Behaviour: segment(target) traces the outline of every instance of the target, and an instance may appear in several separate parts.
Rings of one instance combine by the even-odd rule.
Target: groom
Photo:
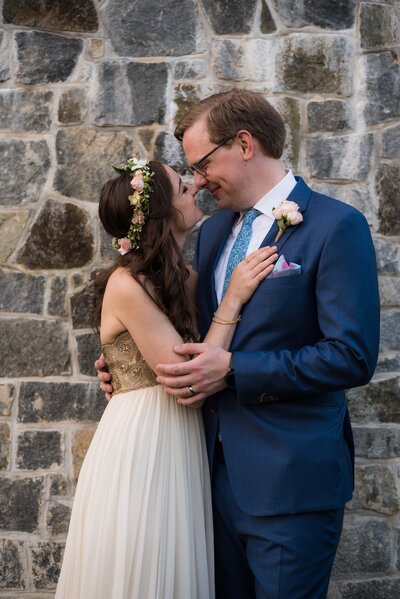
[[[206,344],[186,344],[175,348],[176,353],[193,355],[191,362],[159,365],[158,381],[184,405],[207,398],[203,408],[213,488],[217,599],[320,599],[326,597],[330,574],[341,531],[345,503],[351,498],[353,485],[353,439],[343,390],[368,383],[375,369],[379,338],[379,302],[374,250],[368,226],[362,214],[350,206],[312,191],[302,179],[285,170],[281,160],[286,130],[280,116],[260,94],[242,90],[233,90],[206,98],[185,115],[175,132],[195,173],[195,185],[211,192],[221,211],[205,221],[200,230],[194,267],[198,274],[198,308],[202,336],[206,331],[222,297],[226,273],[232,271],[232,259],[263,245],[277,245],[281,259],[273,274],[263,281],[244,308],[229,352]],[[291,226],[274,218],[272,211],[287,199],[296,203]],[[240,232],[245,221],[250,233],[246,236]],[[247,224],[253,207],[253,223]]]

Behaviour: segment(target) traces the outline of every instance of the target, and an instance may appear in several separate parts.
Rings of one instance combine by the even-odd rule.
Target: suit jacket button
[[[217,410],[215,406],[211,406],[209,409],[209,411],[211,414],[215,414]]]
[[[277,400],[278,398],[278,396],[274,394],[270,394],[269,396],[268,394],[268,401],[272,402]]]
[[[267,395],[264,393],[258,397],[258,401],[259,403],[263,403],[263,402],[267,401]]]

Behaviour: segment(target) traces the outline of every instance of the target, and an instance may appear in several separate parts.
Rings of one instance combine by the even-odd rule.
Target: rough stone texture
[[[143,63],[131,62],[122,64],[114,61],[104,61],[99,65],[98,74],[98,82],[96,102],[93,111],[94,122],[99,125],[147,125],[154,122],[163,124],[166,110],[164,100],[167,81],[167,68],[165,63]],[[115,89],[119,89],[120,93],[116,96]]]
[[[352,182],[345,184],[334,184],[325,182],[313,184],[313,190],[328,196],[335,198],[348,204],[354,207],[363,213],[369,224],[374,224],[376,220],[376,212],[375,207],[371,201],[373,193],[366,184]]]
[[[349,410],[353,423],[395,423],[400,424],[400,377],[386,377],[379,380],[375,379],[366,386],[348,391],[347,395],[349,403]]]
[[[379,280],[380,295],[381,305],[385,307],[394,307],[398,305],[400,296],[400,278],[381,276]]]
[[[11,415],[11,411],[14,398],[15,389],[13,385],[7,384],[5,385],[0,385],[0,416],[7,417]]]
[[[0,311],[27,312],[39,314],[43,312],[45,282],[45,278],[41,276],[35,277],[24,273],[7,271],[0,268]]]
[[[384,425],[377,426],[369,425],[365,426],[357,425],[353,425],[353,433],[355,441],[355,452],[358,457],[383,459],[386,458],[394,458],[398,457],[400,449],[400,426]]]
[[[121,132],[99,132],[91,128],[59,130],[56,137],[57,163],[58,167],[54,183],[56,189],[65,196],[98,203],[101,189],[105,181],[115,175],[111,165],[124,163],[128,157],[136,154],[134,141]]]
[[[41,496],[43,488],[43,478],[37,478],[33,479],[25,477],[13,480],[6,478],[0,478],[0,528],[9,531],[34,532],[38,526]]]
[[[307,107],[308,129],[310,132],[323,131],[335,132],[336,131],[342,131],[351,128],[352,124],[352,118],[350,104],[344,101],[329,100],[321,102],[317,102],[313,101],[308,103]]]
[[[29,215],[29,211],[19,211],[17,212],[8,212],[0,213],[0,263],[5,263],[15,249],[27,222]]]
[[[59,277],[55,277],[51,280],[50,287],[50,296],[47,308],[47,313],[53,316],[57,316],[66,317],[68,314],[66,304],[67,288],[68,284],[65,278]]]
[[[179,56],[196,53],[200,48],[196,42],[197,32],[199,25],[196,21],[195,4],[190,0],[163,0],[162,8],[151,0],[119,0],[117,9],[114,3],[107,4],[104,8],[103,16],[106,29],[106,34],[110,39],[116,53],[121,56],[135,57],[154,56]]]
[[[24,423],[51,422],[68,420],[77,421],[99,421],[106,404],[103,394],[96,382],[68,383],[54,383],[26,382],[21,384],[18,408],[18,421]]]
[[[396,159],[400,158],[400,145],[399,141],[400,137],[400,125],[396,125],[385,130],[382,137],[382,156],[386,158],[392,159]]]
[[[25,131],[43,132],[48,131],[51,123],[50,114],[52,108],[53,94],[49,91],[38,91],[34,92],[26,90],[20,91],[0,90],[0,129],[9,129],[14,132]]]
[[[389,235],[400,235],[399,189],[400,187],[400,167],[396,165],[382,163],[376,173],[376,188],[379,201],[379,231],[384,234]]]
[[[310,175],[321,179],[328,178],[348,180],[361,180],[367,177],[370,167],[374,142],[372,133],[364,135],[356,135],[326,138],[314,138],[306,140],[306,145],[307,161]]]
[[[323,28],[337,30],[351,28],[354,23],[354,0],[337,0],[333,3],[328,0],[303,0],[300,2],[297,0],[272,0],[275,7],[280,18],[287,27],[302,27],[312,25]]]
[[[391,534],[388,522],[384,519],[372,516],[367,516],[351,514],[345,517],[342,534],[333,570],[334,575],[354,575],[365,574],[371,572],[384,574],[389,572],[391,564],[390,555],[390,540]]]
[[[60,432],[56,431],[26,431],[18,436],[17,443],[17,468],[25,470],[50,469],[51,470],[62,465],[63,461],[62,437]]]
[[[76,339],[78,352],[79,369],[82,375],[93,376],[97,373],[94,368],[94,363],[101,353],[101,346],[98,334],[96,333],[79,334]]]
[[[400,103],[398,99],[400,95],[400,71],[399,58],[395,52],[382,52],[378,54],[368,54],[362,57],[361,64],[362,68],[361,72],[364,78],[365,99],[364,117],[367,125],[373,125],[391,119],[400,117]]]
[[[62,94],[59,102],[58,115],[58,119],[60,123],[68,125],[82,123],[88,114],[87,92],[82,89],[72,88]]]
[[[49,200],[39,213],[36,220],[32,226],[27,240],[18,257],[22,264],[33,269],[47,269],[70,268],[84,266],[93,258],[93,237],[89,214],[81,208],[73,204]]]
[[[213,59],[212,61],[215,73],[218,78],[227,80],[248,81],[252,80],[262,82],[266,84],[273,79],[275,47],[272,40],[256,39],[254,40],[229,40],[217,41],[213,46]],[[258,57],[256,61],[254,57]]]
[[[7,343],[3,345],[3,349],[0,353],[0,372],[7,372],[8,377],[65,375],[70,374],[71,370],[70,361],[70,355],[68,347],[68,335],[65,327],[55,322],[48,322],[41,320],[22,319],[22,320],[9,319],[0,321],[0,335],[2,339],[8,339]]]
[[[23,543],[19,541],[15,541],[10,539],[0,539],[0,589],[25,589],[27,585],[25,577],[24,568]]]
[[[396,578],[382,577],[383,578],[370,579],[362,581],[339,583],[340,595],[340,599],[394,599],[400,595],[400,578]]]
[[[212,27],[216,35],[241,34],[249,33],[252,27],[257,0],[248,0],[246,3],[241,0],[201,0]]]
[[[1,82],[5,81],[9,78],[10,74],[9,69],[9,60],[8,43],[8,39],[6,35],[5,36],[1,30],[0,33],[0,80]]]
[[[272,103],[281,115],[285,122],[286,128],[286,139],[282,159],[287,166],[293,169],[296,174],[298,170],[301,142],[301,108],[299,102],[293,98],[288,97],[286,98],[280,98],[279,100]]]
[[[186,112],[190,108],[199,101],[200,101],[203,96],[201,88],[198,84],[193,85],[192,83],[178,83],[175,88],[175,95],[174,102],[176,105],[176,111],[174,117],[174,122],[178,123]]]
[[[202,60],[182,60],[177,62],[174,66],[174,75],[177,80],[182,79],[201,79],[207,76],[207,64]]]
[[[57,474],[53,474],[49,476],[50,484],[50,496],[66,496],[68,489],[67,481],[63,475]]]
[[[10,441],[10,428],[8,424],[0,421],[0,470],[5,470],[9,469],[10,461],[10,448],[11,450]]]
[[[187,167],[186,159],[181,145],[172,134],[164,133],[160,133],[156,140],[154,155],[155,159],[165,162],[175,169],[181,172],[185,171]]]
[[[50,83],[62,81],[66,81],[72,73],[76,65],[83,47],[83,42],[82,40],[41,32],[31,32],[26,31],[16,33],[15,39],[16,39],[18,58],[18,71],[17,75],[20,82],[27,84]]]
[[[78,479],[79,474],[82,463],[85,456],[88,448],[95,432],[95,429],[84,429],[74,434],[72,442],[72,448],[73,468],[74,478],[75,484]]]
[[[74,329],[91,328],[93,325],[93,311],[95,295],[94,294],[93,282],[89,282],[83,289],[70,296],[71,308],[71,316]]]
[[[306,36],[302,34],[294,34],[288,37],[284,37],[280,39],[277,57],[276,73],[278,80],[278,90],[310,93],[332,93],[343,96],[349,96],[352,92],[352,72],[351,68],[353,47],[351,42],[348,38],[336,36],[322,36],[318,35]]]
[[[381,319],[381,346],[380,344],[381,351],[395,351],[400,350],[400,310],[386,310],[382,312]]]
[[[5,139],[0,139],[0,155],[2,158],[0,161],[0,205],[17,205],[23,203],[31,203],[38,200],[44,187],[50,166],[50,158],[48,145],[45,140],[35,141],[29,141],[14,139],[9,140]],[[23,163],[23,170],[19,167]]]
[[[69,522],[71,513],[71,509],[70,507],[57,502],[50,506],[48,511],[47,518],[47,528],[51,535],[65,535],[68,531]]]
[[[351,509],[362,509],[371,510],[382,514],[393,515],[399,508],[399,498],[397,488],[398,475],[396,466],[371,465],[357,465],[356,470],[356,481],[354,497],[350,505]]]
[[[361,47],[369,50],[379,48],[386,48],[392,46],[400,45],[400,10],[398,6],[386,6],[368,2],[361,2],[360,11],[360,25]]]
[[[41,29],[82,32],[89,32],[96,31],[98,27],[98,20],[96,10],[92,0],[69,0],[67,3],[63,0],[4,0],[3,11],[4,22],[29,27],[36,27]]]
[[[378,272],[382,274],[400,274],[400,247],[396,244],[384,238],[377,237],[374,241],[375,248],[377,256],[377,260]]]
[[[260,27],[260,31],[264,34],[268,34],[276,31],[276,26],[274,20],[272,16],[269,8],[264,0],[262,0],[261,3]]]
[[[59,575],[61,567],[64,544],[53,542],[39,542],[31,545],[32,565],[32,569],[34,585],[37,589],[50,589],[55,588]]]

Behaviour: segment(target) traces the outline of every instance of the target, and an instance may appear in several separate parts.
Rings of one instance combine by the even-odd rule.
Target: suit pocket
[[[309,286],[314,285],[314,277],[307,273],[302,272],[297,275],[275,277],[271,278],[268,276],[259,286],[255,293],[256,294],[261,294],[284,290],[292,288],[294,289],[298,288],[298,289]]]

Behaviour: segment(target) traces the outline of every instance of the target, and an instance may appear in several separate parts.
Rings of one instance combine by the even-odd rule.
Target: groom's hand
[[[193,360],[172,364],[157,364],[156,369],[158,374],[157,382],[163,385],[168,393],[176,397],[178,402],[184,405],[193,406],[207,397],[227,387],[224,378],[229,368],[231,357],[231,353],[219,347],[203,343],[188,343],[174,346],[175,353],[182,355],[193,355]]]

